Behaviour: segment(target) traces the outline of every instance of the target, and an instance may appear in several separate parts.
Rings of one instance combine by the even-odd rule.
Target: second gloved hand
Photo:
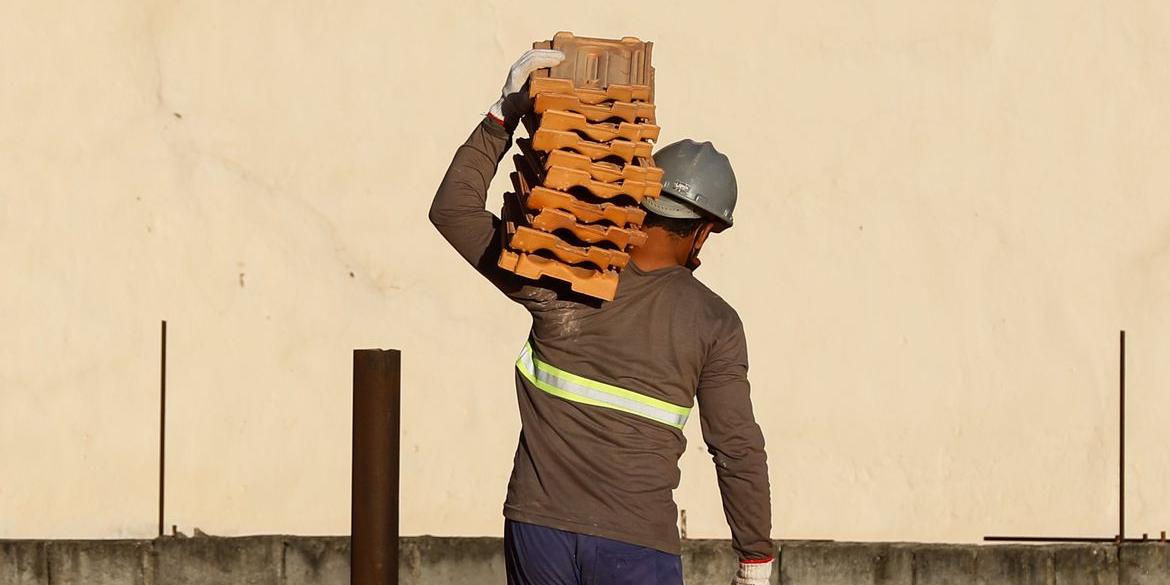
[[[773,561],[769,559],[765,562],[739,562],[738,569],[730,585],[768,585],[772,571]]]
[[[517,124],[521,115],[531,111],[532,101],[524,90],[526,84],[531,73],[539,69],[552,67],[563,61],[565,57],[561,51],[549,49],[531,49],[524,53],[511,67],[502,89],[500,98],[488,109],[488,115],[511,131]]]

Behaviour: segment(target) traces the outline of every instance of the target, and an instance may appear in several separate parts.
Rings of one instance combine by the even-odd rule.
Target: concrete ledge
[[[794,585],[806,583],[837,584],[870,583],[874,584],[901,583],[917,585],[969,584],[1042,585],[1170,585],[1170,545],[1156,543],[1124,546],[1121,555],[1131,563],[1124,575],[1119,568],[1117,548],[1109,544],[1059,545],[1006,545],[982,546],[898,543],[809,543],[784,546],[781,555],[781,583]]]
[[[495,538],[474,538],[452,537],[444,538],[422,537],[406,539],[400,544],[399,577],[400,585],[434,585],[471,583],[502,584],[506,583],[502,539]]]
[[[58,541],[0,540],[0,585],[332,585],[349,584],[349,537],[253,536],[232,538],[207,537],[130,540]],[[1170,543],[1127,544],[1119,549],[1111,544],[1059,545],[1002,545],[986,546],[901,543],[785,542],[772,583],[792,585],[1170,585]],[[501,539],[409,537],[400,542],[399,580],[401,585],[503,585],[505,581]],[[684,542],[683,560],[687,585],[727,585],[736,563],[727,540],[688,540]]]
[[[251,585],[284,585],[284,536],[251,536],[234,538],[164,538],[153,541],[155,553],[154,582],[160,585],[233,585],[244,583]],[[59,585],[56,581],[44,585]]]
[[[1055,585],[1100,585],[1121,583],[1118,568],[1117,548],[1112,545],[1096,544],[1094,545],[1066,545],[1051,547]]]
[[[847,545],[823,542],[792,544],[782,546],[780,564],[780,584],[793,584],[816,583],[822,585],[851,585],[859,583],[886,584],[891,583],[912,583],[914,575],[912,550],[896,544],[886,543],[854,543]]]
[[[937,585],[949,583],[966,583],[974,581],[978,551],[976,547],[941,545],[924,545],[912,551],[914,555],[914,572],[915,582],[924,585]]]
[[[1121,581],[1124,585],[1165,585],[1170,584],[1170,545],[1159,543],[1142,543],[1124,546],[1119,552],[1118,558]]]
[[[152,572],[153,563],[151,542],[130,540],[79,540],[75,541],[50,541],[46,543],[48,570],[51,583],[85,583],[89,585],[147,585]]]
[[[1022,585],[1048,585],[1055,580],[1052,562],[1052,549],[1047,547],[1025,546],[1010,546],[988,551],[979,550],[976,555],[976,581],[993,583],[1006,583]]]
[[[48,584],[49,572],[47,558],[47,545],[45,541],[0,541],[0,585],[33,585]]]
[[[284,585],[311,585],[340,583],[346,585],[349,581],[350,554],[348,537],[285,537],[284,546]]]
[[[723,585],[730,583],[737,561],[728,541],[720,540],[699,540],[689,539],[684,542],[682,558],[685,577],[688,584],[693,583],[697,584],[716,583]],[[779,583],[779,576],[774,570],[772,583]]]

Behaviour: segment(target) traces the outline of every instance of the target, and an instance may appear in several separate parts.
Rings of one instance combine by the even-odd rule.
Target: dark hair
[[[675,218],[670,218],[656,214],[652,212],[648,212],[643,223],[644,228],[654,227],[658,227],[665,230],[671,234],[678,237],[689,237],[707,221],[705,218],[687,218],[683,219]]]

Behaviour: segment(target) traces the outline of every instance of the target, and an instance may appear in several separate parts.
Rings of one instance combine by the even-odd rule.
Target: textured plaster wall
[[[770,444],[776,537],[974,541],[989,532],[1112,534],[1115,525],[1117,329],[1130,331],[1129,524],[1136,533],[1170,526],[1170,142],[1170,3],[1132,0],[601,3],[577,14],[561,2],[69,2],[9,0],[0,4],[0,381],[0,537],[149,537],[155,523],[158,320],[171,322],[167,523],[217,534],[348,532],[350,349],[393,346],[404,350],[402,529],[405,534],[499,535],[500,509],[518,429],[510,368],[528,326],[525,316],[464,265],[424,220],[429,200],[452,153],[495,97],[508,65],[532,41],[565,29],[596,36],[638,35],[654,41],[663,144],[686,136],[713,140],[737,167],[741,196],[737,227],[709,242],[699,276],[739,309],[748,330],[757,413]],[[693,537],[726,537],[711,465],[693,424],[678,498]]]

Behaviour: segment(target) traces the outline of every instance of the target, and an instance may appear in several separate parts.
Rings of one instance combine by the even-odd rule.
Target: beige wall
[[[149,537],[155,523],[158,320],[171,321],[168,522],[213,533],[344,533],[348,531],[350,349],[393,346],[405,350],[403,533],[499,534],[501,504],[518,428],[510,367],[527,329],[527,318],[464,265],[425,221],[426,208],[451,154],[493,99],[511,61],[532,41],[565,29],[596,36],[638,35],[654,41],[663,143],[687,136],[712,140],[733,159],[741,190],[739,224],[709,244],[700,276],[739,309],[748,329],[757,412],[770,446],[776,537],[973,541],[988,533],[1112,534],[1115,526],[1117,329],[1130,330],[1129,524],[1135,532],[1170,528],[1170,113],[1170,4],[1157,1],[885,1],[801,3],[625,2],[573,14],[566,3],[208,2],[8,2],[0,4],[0,399],[0,537]],[[726,535],[711,467],[694,424],[677,499],[695,536]]]

